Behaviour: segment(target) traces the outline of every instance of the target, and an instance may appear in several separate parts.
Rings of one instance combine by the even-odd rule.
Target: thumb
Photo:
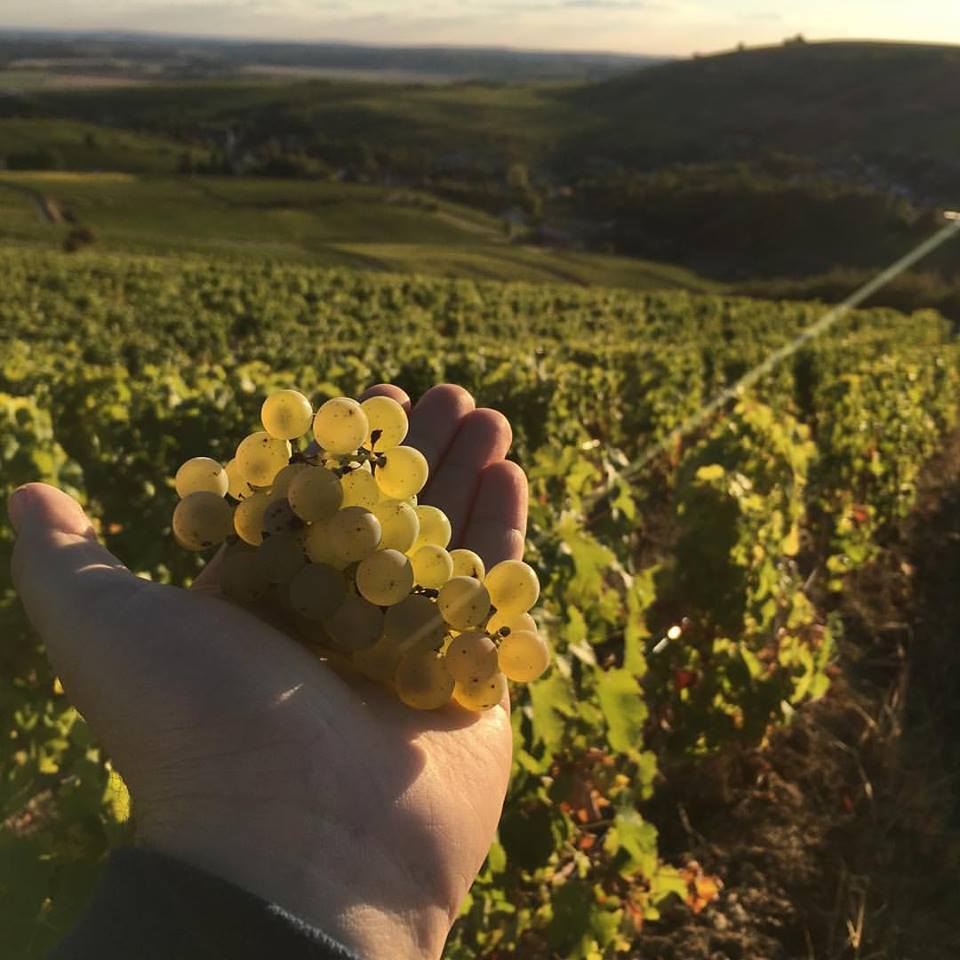
[[[95,679],[109,657],[111,612],[127,607],[132,597],[151,584],[134,576],[98,542],[92,526],[79,504],[65,493],[45,484],[33,483],[17,489],[8,500],[8,510],[16,535],[12,561],[12,579],[28,616],[44,642],[53,665],[79,706],[85,681]]]

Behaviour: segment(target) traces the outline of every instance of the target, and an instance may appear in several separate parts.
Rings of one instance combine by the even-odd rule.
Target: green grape
[[[415,582],[425,588],[437,589],[443,586],[451,577],[453,564],[449,554],[444,548],[433,545],[426,545],[419,548],[411,557],[413,567]]]
[[[224,469],[228,479],[228,495],[238,501],[243,500],[251,496],[256,492],[250,485],[241,475],[234,458],[227,463]]]
[[[454,690],[453,699],[463,707],[474,712],[481,712],[491,709],[501,703],[507,692],[507,683],[504,674],[499,671],[481,680],[472,680],[465,684],[457,683]]]
[[[501,641],[498,655],[500,668],[507,677],[515,682],[528,683],[534,681],[543,674],[550,664],[550,650],[544,638],[537,632],[525,630],[518,630],[509,634]]]
[[[219,572],[219,584],[221,592],[225,598],[240,604],[252,603],[264,597],[269,589],[270,585],[266,569],[255,551],[247,550],[233,553],[224,557]]]
[[[449,671],[457,683],[466,684],[478,682],[490,677],[500,669],[497,647],[489,637],[481,631],[467,631],[453,638],[445,653]]]
[[[368,418],[369,428],[365,444],[370,449],[388,450],[402,443],[407,434],[409,425],[407,416],[402,406],[391,398],[383,396],[374,396],[362,402],[361,407]],[[377,433],[377,439],[373,440],[373,433]]]
[[[356,573],[356,585],[359,592],[365,599],[379,606],[391,606],[397,604],[410,594],[413,587],[413,569],[409,558],[397,551],[388,549],[375,552],[359,563]]]
[[[334,613],[324,620],[324,626],[333,646],[341,651],[350,652],[366,649],[374,645],[383,633],[384,616],[380,608],[356,594],[348,594]]]
[[[435,603],[425,596],[419,595],[411,595],[385,611],[384,636],[391,642],[401,645],[416,643],[438,648],[443,641],[446,631],[446,627]]]
[[[272,500],[283,498],[287,498],[289,493],[289,488],[294,478],[304,471],[310,469],[308,464],[301,462],[290,463],[279,472],[274,479],[271,488],[270,495]]]
[[[198,491],[190,494],[178,503],[173,514],[172,527],[178,542],[187,549],[194,551],[200,551],[219,544],[230,534],[233,523],[233,509],[221,495],[208,491]]]
[[[269,582],[275,584],[288,584],[306,564],[307,560],[302,534],[282,533],[264,539],[258,550],[258,555],[266,570]]]
[[[269,495],[261,491],[240,502],[235,509],[233,518],[235,531],[242,540],[256,547],[263,541],[263,523],[265,512],[270,503]]]
[[[472,577],[456,576],[448,580],[439,590],[437,605],[445,621],[453,628],[459,630],[467,630],[480,624],[488,617],[490,609],[490,598],[485,585]]]
[[[380,549],[394,549],[406,554],[415,542],[419,532],[419,522],[415,509],[403,500],[382,500],[373,507],[372,511],[381,524],[381,538]]]
[[[324,403],[317,412],[313,424],[313,430],[316,441],[326,452],[341,455],[357,452],[368,435],[368,425],[367,416],[356,401],[346,398],[335,398]]]
[[[380,540],[381,531],[379,522],[373,513],[361,507],[348,507],[337,512],[326,524],[327,535],[334,555],[347,564],[361,561],[377,550]]]
[[[454,688],[454,682],[443,657],[434,651],[416,646],[402,657],[397,666],[394,678],[394,683],[397,694],[404,703],[413,708],[424,710],[438,709],[449,702]]]
[[[277,475],[287,464],[291,455],[291,447],[289,441],[272,437],[264,431],[258,431],[245,438],[236,449],[236,467],[243,479],[253,486],[262,487],[269,486]]]
[[[184,498],[192,493],[202,491],[211,492],[222,497],[227,494],[229,487],[229,479],[223,466],[213,459],[206,457],[194,457],[183,463],[176,473],[175,482],[176,491],[179,497]]]
[[[485,567],[482,559],[474,551],[464,548],[459,548],[449,552],[453,563],[453,576],[467,576],[482,581],[485,575]]]
[[[303,522],[295,514],[285,498],[277,499],[271,492],[268,496],[268,504],[264,512],[262,523],[262,532],[265,537],[276,534],[297,532],[303,528]]]
[[[537,632],[538,628],[536,622],[529,613],[513,614],[503,613],[498,611],[491,616],[486,625],[486,632],[492,636],[496,635],[505,627],[509,633],[518,630],[526,630]]]
[[[343,491],[342,507],[358,506],[372,511],[380,499],[380,490],[371,472],[365,469],[358,468],[344,475],[340,480]]]
[[[261,408],[261,418],[264,428],[272,437],[284,440],[291,440],[301,437],[309,431],[313,418],[313,412],[309,400],[299,392],[291,389],[284,389],[275,392],[266,398]]]
[[[378,466],[375,472],[375,478],[384,496],[393,499],[407,499],[419,493],[426,483],[429,475],[429,466],[423,455],[413,447],[405,446],[397,446],[385,452],[383,466]]]
[[[308,467],[307,470],[299,472],[290,482],[288,490],[288,498],[293,511],[304,521],[308,523],[329,519],[336,513],[342,503],[343,491],[339,478],[333,472],[321,467]]]
[[[510,614],[524,613],[534,606],[539,596],[539,583],[535,572],[530,566],[520,560],[506,560],[498,564],[487,573],[484,583],[489,591],[491,602],[498,612]]]
[[[446,548],[450,541],[452,534],[450,522],[444,513],[436,507],[427,505],[419,505],[414,508],[419,521],[419,533],[412,549],[414,553],[420,546],[433,545]]]
[[[342,603],[346,595],[346,583],[342,572],[326,564],[317,564],[311,563],[299,570],[290,583],[288,595],[292,609],[301,616],[309,620],[320,621],[332,616]]]
[[[305,547],[309,560],[313,563],[330,565],[341,571],[350,563],[340,558],[333,549],[328,530],[329,521],[319,521],[308,526],[305,533]]]

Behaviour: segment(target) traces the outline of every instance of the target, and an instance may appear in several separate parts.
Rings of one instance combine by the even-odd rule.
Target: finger
[[[522,559],[526,532],[528,493],[526,476],[521,468],[511,461],[501,460],[486,467],[481,474],[479,487],[470,515],[462,544],[480,555],[488,569],[505,559]]]
[[[409,414],[411,409],[411,400],[405,391],[396,386],[391,384],[382,383],[373,386],[365,390],[360,397],[360,402],[375,396],[385,396],[395,400],[403,407],[405,411]]]
[[[475,408],[473,397],[461,387],[449,383],[433,387],[424,394],[413,409],[410,420],[410,430],[405,443],[418,449],[427,459],[431,473],[436,469],[453,441],[463,418]]]
[[[510,424],[501,413],[489,409],[479,409],[466,414],[453,442],[430,481],[424,493],[424,502],[436,506],[446,514],[452,525],[452,544],[459,545],[467,524],[472,503],[479,489],[481,473],[488,465],[503,459],[509,449],[512,439]]]
[[[76,501],[55,488],[42,484],[30,484],[14,492],[7,507],[17,536],[12,559],[13,580],[29,618],[45,642],[50,659],[68,687],[79,672],[94,676],[111,641],[107,625],[115,612],[126,607],[133,596],[152,585],[135,576],[96,540],[92,526]]]
[[[190,585],[190,589],[214,595],[220,595],[219,578],[226,547],[222,545],[216,553]]]

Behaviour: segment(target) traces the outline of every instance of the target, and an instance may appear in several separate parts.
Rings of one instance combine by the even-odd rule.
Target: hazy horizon
[[[105,0],[63,0],[55,5],[43,0],[8,0],[0,17],[0,30],[125,31],[243,40],[409,46],[505,47],[524,50],[639,54],[677,56],[727,49],[741,42],[752,46],[770,44],[800,32],[811,40],[866,40],[960,44],[960,5],[953,0],[930,0],[907,7],[892,0],[807,0],[802,7],[779,0],[483,0],[428,0],[419,4],[381,0]]]

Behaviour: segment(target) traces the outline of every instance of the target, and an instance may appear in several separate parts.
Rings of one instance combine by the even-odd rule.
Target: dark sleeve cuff
[[[50,960],[230,960],[359,960],[359,955],[279,907],[214,876],[154,852],[133,847],[113,851],[89,908],[75,928],[51,956]]]

